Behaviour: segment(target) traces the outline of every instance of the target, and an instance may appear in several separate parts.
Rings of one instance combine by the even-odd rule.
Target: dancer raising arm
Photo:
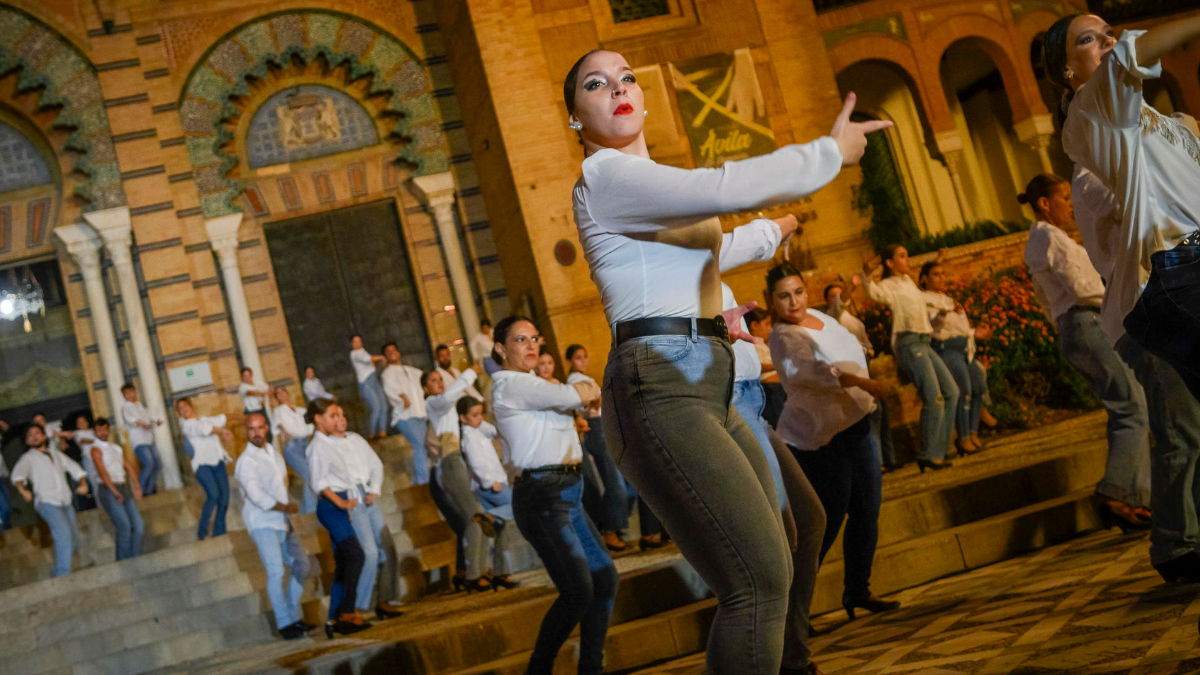
[[[722,314],[717,254],[721,241],[720,214],[768,207],[806,197],[835,179],[842,166],[857,162],[866,147],[865,133],[890,126],[890,122],[851,123],[854,95],[849,96],[828,137],[711,169],[684,170],[652,162],[644,136],[644,96],[630,67],[619,53],[595,50],[579,60],[564,79],[564,97],[572,128],[579,132],[587,155],[573,193],[574,211],[582,246],[614,337],[604,380],[603,419],[608,446],[621,470],[664,521],[681,550],[715,592],[719,605],[707,646],[708,670],[723,675],[779,673],[789,578],[789,556],[766,460],[751,430],[729,404],[734,360],[728,338],[750,338],[735,326],[753,303]]]

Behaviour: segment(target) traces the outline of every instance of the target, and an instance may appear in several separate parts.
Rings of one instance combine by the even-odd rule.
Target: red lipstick
[[[624,103],[617,107],[613,114],[616,115],[628,115],[633,113],[633,108],[629,103]]]

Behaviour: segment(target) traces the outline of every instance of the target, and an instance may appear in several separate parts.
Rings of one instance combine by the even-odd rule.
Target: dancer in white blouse
[[[370,354],[363,346],[362,336],[355,334],[351,339],[352,350],[349,357],[358,381],[360,393],[367,408],[368,418],[366,437],[373,439],[386,437],[388,424],[388,402],[380,382],[376,368],[385,364],[384,357]]]
[[[238,391],[243,400],[243,413],[258,412],[263,412],[269,416],[269,412],[267,408],[267,401],[273,388],[265,383],[258,374],[254,373],[252,368],[242,368],[240,373],[242,380],[239,384]]]
[[[483,401],[468,397],[458,399],[456,407],[459,419],[462,454],[471,475],[471,486],[480,502],[487,506],[487,513],[493,517],[493,527],[495,534],[493,549],[493,573],[489,580],[494,587],[511,589],[518,587],[520,583],[510,578],[511,570],[508,553],[519,539],[512,509],[512,494],[507,474],[494,447],[493,441],[498,435],[498,429],[483,419]]]
[[[320,380],[316,377],[315,370],[312,366],[306,366],[304,373],[304,380],[302,386],[303,393],[305,397],[305,403],[320,399],[327,399],[331,401],[336,401],[336,397],[327,391]]]
[[[161,469],[162,461],[155,443],[153,432],[154,428],[163,424],[163,420],[155,418],[143,404],[139,402],[137,388],[131,383],[127,383],[122,386],[122,394],[125,400],[121,408],[121,417],[127,430],[130,444],[141,467],[140,472],[136,477],[143,495],[153,495],[156,491],[158,475]]]
[[[1200,34],[1200,15],[1165,23],[1148,31],[1128,29],[1117,40],[1110,26],[1099,16],[1085,14],[1063,17],[1048,30],[1044,46],[1047,77],[1068,92],[1064,100],[1063,147],[1068,156],[1094,174],[1113,194],[1120,207],[1121,222],[1109,293],[1118,310],[1109,316],[1122,319],[1130,337],[1178,369],[1193,394],[1200,399],[1200,364],[1194,356],[1200,348],[1200,281],[1190,264],[1200,259],[1200,152],[1200,140],[1182,124],[1145,104],[1142,82],[1162,76],[1161,58]]]
[[[920,416],[920,444],[917,462],[922,473],[926,468],[940,470],[950,466],[950,461],[943,459],[951,444],[955,418],[960,392],[951,372],[931,346],[933,328],[928,317],[928,299],[909,275],[911,270],[907,250],[901,245],[890,245],[873,261],[864,263],[862,276],[865,294],[872,300],[889,306],[892,313],[892,340],[896,364],[915,385],[922,400]],[[883,279],[879,283],[873,280],[872,275],[881,258],[883,265]]]
[[[290,394],[285,387],[273,388],[273,394],[276,402],[271,423],[273,432],[283,448],[282,455],[287,465],[292,468],[303,481],[302,496],[299,508],[300,515],[316,511],[317,497],[310,484],[310,473],[306,456],[306,451],[309,439],[314,432],[314,426],[305,421],[305,411],[292,404]]]
[[[86,473],[79,464],[58,450],[50,448],[44,429],[40,424],[32,423],[25,432],[24,443],[27,449],[13,467],[10,481],[24,500],[34,502],[36,511],[48,525],[54,542],[55,562],[52,575],[58,577],[70,574],[73,555],[78,546],[79,534],[75,511],[72,506],[72,492],[66,478],[68,474],[79,483],[73,493],[81,496],[89,491]]]
[[[199,417],[190,398],[181,398],[176,403],[176,411],[179,417],[180,430],[184,438],[185,451],[191,458],[191,466],[206,495],[206,500],[202,508],[197,537],[203,541],[209,534],[209,523],[212,516],[212,537],[226,534],[226,515],[229,499],[229,485],[226,463],[232,461],[221,442],[232,442],[233,433],[225,428],[226,418],[224,414],[208,417]]]
[[[394,341],[384,345],[383,352],[387,364],[379,376],[382,386],[391,408],[390,432],[401,434],[407,439],[414,451],[414,457],[418,457],[424,444],[427,419],[426,405],[420,382],[422,373],[420,369],[402,364],[399,347]],[[414,462],[413,484],[420,485],[429,483],[428,465],[424,462]]]
[[[857,162],[866,147],[866,133],[889,126],[890,122],[852,123],[853,94],[837,116],[829,136],[805,145],[788,145],[767,155],[726,163],[719,169],[684,170],[652,162],[644,137],[644,95],[630,66],[619,53],[595,50],[577,61],[564,80],[564,98],[572,128],[579,132],[587,155],[572,197],[580,241],[614,336],[604,382],[605,431],[609,447],[622,471],[663,520],[681,550],[715,592],[719,605],[707,646],[708,670],[725,675],[779,673],[789,580],[789,556],[767,463],[753,433],[729,405],[733,358],[727,338],[750,338],[735,327],[752,304],[722,315],[718,260],[721,214],[767,207],[806,197],[835,178],[843,166]]]
[[[582,481],[579,468],[584,455],[575,428],[575,412],[599,399],[599,389],[592,382],[579,382],[573,385],[552,384],[530,372],[537,363],[541,338],[535,324],[522,317],[510,316],[498,322],[494,330],[502,370],[494,374],[493,400],[495,418],[505,450],[515,466],[523,470],[513,489],[513,508],[516,524],[542,560],[560,594],[544,616],[527,671],[528,675],[550,675],[560,648],[578,624],[580,631],[578,670],[579,675],[601,675],[603,668],[603,650],[619,578],[599,531],[582,509]]]
[[[110,441],[111,428],[107,419],[102,417],[96,420],[94,427],[95,438],[85,451],[84,464],[92,483],[97,501],[114,525],[116,549],[115,557],[117,561],[141,555],[144,530],[144,523],[138,504],[143,497],[132,463],[125,457],[123,447]]]

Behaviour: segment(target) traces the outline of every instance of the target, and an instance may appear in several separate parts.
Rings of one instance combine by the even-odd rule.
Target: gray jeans
[[[1152,564],[1160,565],[1195,550],[1200,542],[1200,519],[1197,514],[1197,506],[1200,502],[1200,483],[1195,480],[1196,465],[1200,452],[1200,405],[1192,395],[1174,367],[1148,352],[1126,335],[1116,345],[1117,352],[1133,371],[1145,392],[1150,425],[1154,440],[1151,450],[1151,470],[1153,526],[1151,533],[1150,555]]]
[[[1107,411],[1108,454],[1104,478],[1096,485],[1096,494],[1137,507],[1150,508],[1151,484],[1149,422],[1144,391],[1133,374],[1109,344],[1100,327],[1099,312],[1074,307],[1057,319],[1058,345],[1063,356],[1086,380]]]
[[[771,474],[763,449],[754,434],[732,405],[733,353],[726,340],[693,336],[652,336],[628,340],[614,348],[609,356],[603,390],[604,428],[610,452],[624,475],[663,522],[684,555],[716,595],[719,604],[707,643],[708,672],[724,675],[777,675],[780,669],[791,572],[791,562]]]

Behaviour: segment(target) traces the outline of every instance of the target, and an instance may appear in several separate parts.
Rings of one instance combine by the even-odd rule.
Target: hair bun
[[[1017,195],[1017,201],[1022,204],[1029,204],[1030,200],[1027,194],[1023,193]]]

